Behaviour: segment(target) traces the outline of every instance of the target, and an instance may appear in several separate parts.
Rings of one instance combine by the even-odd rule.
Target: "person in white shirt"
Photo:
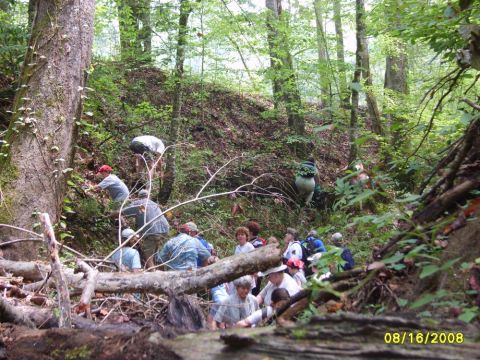
[[[249,242],[248,243],[249,235],[249,230],[245,227],[240,227],[236,229],[235,233],[235,237],[238,243],[238,244],[235,249],[234,254],[235,255],[252,251],[255,249],[253,245]]]
[[[256,311],[249,316],[242,320],[236,323],[235,327],[250,327],[258,325],[262,320],[266,320],[273,317],[276,311],[286,304],[290,300],[290,296],[287,290],[282,288],[276,288],[272,293],[271,299],[272,301],[272,305],[263,308]]]
[[[301,291],[301,287],[297,283],[290,275],[283,271],[288,267],[285,265],[281,265],[270,269],[262,273],[259,273],[259,276],[266,276],[269,282],[261,292],[257,296],[257,300],[259,305],[265,304],[266,306],[270,306],[272,301],[271,300],[272,293],[275,289],[279,288],[283,288],[287,290],[290,296],[294,296],[297,292]]]
[[[155,136],[147,135],[143,135],[134,138],[130,143],[129,148],[134,152],[136,159],[136,171],[139,172],[143,169],[143,165],[147,164],[150,170],[154,167],[157,162],[154,154],[158,154],[156,155],[159,156],[158,163],[156,168],[159,169],[160,175],[163,179],[163,167],[162,156],[165,150],[165,146],[163,142]]]
[[[249,232],[248,228],[244,227],[238,227],[235,232],[235,237],[237,241],[238,245],[236,247],[234,251],[234,255],[245,253],[255,250],[254,246],[248,241],[249,237]],[[227,292],[231,295],[235,293],[235,289],[232,283],[227,283]],[[252,276],[252,284],[255,288],[255,280]]]
[[[287,245],[286,249],[283,254],[283,258],[285,262],[289,260],[290,258],[294,257],[298,259],[302,259],[302,249],[300,243],[298,239],[298,232],[296,229],[292,228],[287,228],[287,230],[285,236],[285,242]]]
[[[234,326],[239,321],[249,316],[258,309],[258,305],[254,296],[250,294],[252,281],[251,277],[247,275],[233,281],[236,291],[221,303],[214,316],[215,323],[213,323],[212,330],[215,330],[217,326],[222,329]]]

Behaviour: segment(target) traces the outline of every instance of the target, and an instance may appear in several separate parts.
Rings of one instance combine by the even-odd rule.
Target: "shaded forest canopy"
[[[340,271],[343,259],[330,246],[316,267],[334,275],[326,282],[313,275],[303,290],[278,311],[275,334],[259,341],[247,332],[213,338],[203,333],[213,358],[226,349],[278,356],[297,340],[308,358],[355,352],[359,357],[390,352],[378,343],[389,324],[400,331],[436,330],[464,331],[467,344],[462,354],[468,356],[477,352],[480,308],[480,101],[480,5],[477,0],[453,2],[316,0],[297,2],[270,0],[263,2],[210,0],[84,2],[0,1],[0,254],[1,287],[7,294],[0,303],[0,320],[33,327],[74,327],[95,329],[94,335],[80,333],[87,343],[99,341],[95,336],[103,324],[110,326],[112,341],[124,342],[128,333],[146,331],[145,350],[125,347],[151,357],[155,346],[165,347],[164,358],[189,357],[185,349],[179,350],[188,337],[165,343],[162,338],[204,327],[211,299],[202,290],[246,273],[263,271],[279,262],[281,251],[263,247],[251,255],[231,256],[237,244],[234,230],[253,218],[260,222],[262,238],[277,236],[284,251],[286,227],[295,227],[303,240],[313,228],[326,245],[333,246],[332,233],[340,232],[355,261],[355,269]],[[159,203],[172,227],[169,236],[174,237],[177,225],[194,221],[223,261],[192,272],[164,272],[118,273],[106,257],[117,245],[119,226],[111,217],[112,204],[106,192],[93,192],[102,164],[109,164],[136,197],[140,187],[146,183],[151,199]],[[157,136],[168,146],[162,158],[165,166],[151,181],[139,170],[129,145],[134,137],[146,134]],[[295,183],[300,164],[312,156],[318,170],[312,201],[305,201]],[[96,353],[78,343],[65,341],[55,356],[114,358],[118,353]],[[2,325],[3,351],[13,354],[11,335],[15,338],[42,338],[45,333]],[[330,347],[350,330],[335,323],[352,324],[352,348]],[[324,325],[334,334],[322,344],[314,341]],[[418,350],[413,346],[389,355],[410,357]],[[456,357],[454,344],[443,348],[444,358]],[[429,349],[422,356],[434,357],[441,352]],[[47,222],[41,213],[51,213],[53,228]],[[369,340],[363,343],[363,332],[373,329]],[[41,353],[50,352],[47,338]]]

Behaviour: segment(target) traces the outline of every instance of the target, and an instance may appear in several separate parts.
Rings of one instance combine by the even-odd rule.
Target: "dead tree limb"
[[[30,320],[26,314],[18,309],[14,306],[10,304],[7,300],[0,296],[0,322],[9,322],[14,323],[19,325],[23,325],[31,328],[35,328],[34,323]]]
[[[465,198],[469,192],[480,186],[480,174],[477,174],[474,178],[466,180],[450,190],[439,196],[423,209],[421,211],[414,215],[413,220],[420,224],[426,223],[435,219],[445,211],[458,202]]]
[[[77,260],[77,265],[81,271],[83,271],[86,275],[86,282],[80,300],[78,308],[78,312],[85,312],[87,318],[91,318],[90,303],[92,296],[95,291],[95,287],[99,272],[98,270],[92,268],[88,264],[81,260]]]
[[[281,257],[280,249],[274,245],[269,245],[245,254],[240,254],[223,259],[211,265],[192,271],[159,271],[140,273],[99,273],[95,290],[103,293],[122,293],[126,292],[162,294],[168,294],[172,292],[176,295],[186,293],[194,293],[200,290],[233,280],[244,275],[266,270],[279,264]],[[41,273],[36,268],[36,263],[22,263],[0,259],[0,266],[17,276],[22,276],[26,279],[35,281],[42,280]],[[71,288],[76,292],[82,291],[86,283],[83,274],[73,274],[72,269],[65,269],[65,275]],[[22,270],[19,274],[14,270]],[[29,278],[25,275],[34,275]]]
[[[72,324],[71,320],[70,303],[70,298],[66,278],[63,273],[62,268],[58,254],[58,250],[56,246],[56,241],[54,231],[48,214],[43,212],[40,216],[40,220],[44,228],[43,235],[49,251],[50,256],[52,273],[55,279],[58,298],[60,312],[59,321],[59,327],[70,328]]]

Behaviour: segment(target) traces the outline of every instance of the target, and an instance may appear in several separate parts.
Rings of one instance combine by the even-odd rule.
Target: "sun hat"
[[[343,236],[341,233],[337,232],[333,234],[331,238],[333,240],[331,241],[337,242],[342,240]]]
[[[270,275],[270,274],[284,271],[287,267],[286,265],[282,264],[282,265],[272,268],[269,269],[263,272],[259,272],[258,275],[259,276],[264,277]]]
[[[144,198],[148,197],[149,193],[148,190],[144,189],[143,189],[139,191],[138,196],[140,198]]]
[[[124,229],[121,233],[122,240],[123,239],[127,239],[133,235],[135,234],[135,232],[134,230],[130,228],[128,228]]]
[[[196,224],[193,222],[188,222],[185,224],[189,229],[189,230],[194,232],[198,232],[198,228]]]

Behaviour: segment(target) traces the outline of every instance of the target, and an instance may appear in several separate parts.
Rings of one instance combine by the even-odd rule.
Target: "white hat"
[[[133,235],[134,233],[135,235],[135,231],[130,228],[128,228],[124,229],[121,233],[121,237],[125,239],[127,239]]]
[[[331,238],[333,242],[334,241],[341,241],[343,237],[343,235],[341,233],[337,232],[333,234]]]
[[[321,258],[323,254],[320,252],[318,252],[307,258],[308,261],[311,262],[315,263],[316,262]]]
[[[270,274],[284,271],[284,270],[288,267],[284,264],[281,265],[273,268],[271,268],[263,272],[259,272],[258,275],[259,276],[264,277]]]
[[[144,198],[148,197],[149,193],[149,191],[145,189],[143,189],[139,191],[138,196],[140,198]]]
[[[198,228],[196,224],[193,222],[188,222],[185,224],[189,229],[191,231],[198,232]]]

